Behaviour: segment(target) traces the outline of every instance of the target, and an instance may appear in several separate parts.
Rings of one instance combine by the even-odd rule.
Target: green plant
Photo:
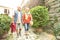
[[[5,31],[8,32],[10,27],[9,28],[11,20],[11,19],[8,15],[0,14],[0,31],[1,33],[0,34],[3,34]]]
[[[60,23],[56,23],[54,26],[54,30],[57,37],[58,36],[60,35]]]
[[[43,6],[37,6],[33,8],[29,11],[32,13],[33,19],[33,23],[34,21],[33,27],[41,27],[46,25],[48,20],[49,20],[48,12],[48,8],[47,8]]]

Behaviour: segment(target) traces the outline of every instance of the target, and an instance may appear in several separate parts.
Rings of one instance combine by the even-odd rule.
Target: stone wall
[[[50,20],[54,20],[54,16],[58,17],[58,21],[60,21],[60,0],[45,0],[45,7],[46,5],[49,9],[49,12]]]

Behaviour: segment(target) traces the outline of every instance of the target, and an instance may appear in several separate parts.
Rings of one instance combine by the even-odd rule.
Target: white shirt
[[[17,23],[21,23],[21,15],[19,11],[18,14]]]

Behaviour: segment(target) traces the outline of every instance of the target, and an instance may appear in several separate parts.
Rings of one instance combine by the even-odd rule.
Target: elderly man
[[[21,8],[22,7],[18,6],[16,11],[14,11],[13,19],[15,24],[16,24],[17,34],[17,38],[20,34],[21,36],[21,32],[22,20],[22,13]]]

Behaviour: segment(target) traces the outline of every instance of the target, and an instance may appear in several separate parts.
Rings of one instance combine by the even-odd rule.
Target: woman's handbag
[[[30,26],[34,25],[33,24],[33,21],[30,21]]]

